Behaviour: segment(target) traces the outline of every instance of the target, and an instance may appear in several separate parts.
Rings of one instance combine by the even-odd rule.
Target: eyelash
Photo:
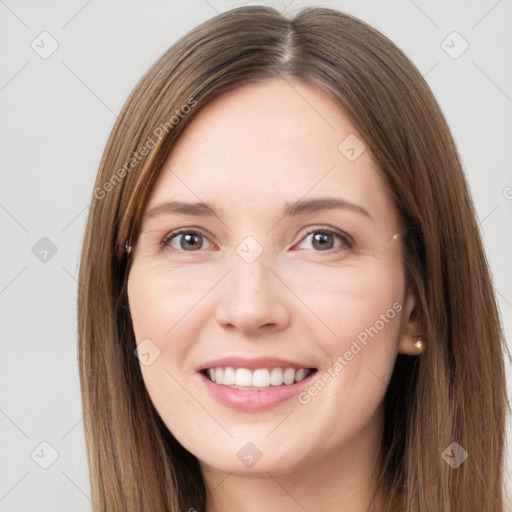
[[[346,234],[334,228],[319,228],[317,227],[307,232],[302,238],[299,243],[306,239],[309,235],[318,233],[334,235],[341,239],[342,243],[340,247],[330,249],[325,251],[321,251],[313,249],[313,251],[317,253],[328,254],[338,253],[344,250],[352,248],[354,244],[353,240]],[[169,244],[174,238],[180,235],[191,234],[199,235],[208,240],[208,238],[199,231],[188,229],[182,229],[184,230],[179,230],[168,233],[162,240],[160,244],[162,250],[167,249],[180,252],[200,252],[200,250],[192,251],[186,251],[170,247]]]

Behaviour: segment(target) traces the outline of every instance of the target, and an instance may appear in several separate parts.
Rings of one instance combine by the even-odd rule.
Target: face
[[[408,316],[414,304],[406,292],[402,257],[403,241],[395,235],[403,232],[395,206],[361,137],[331,98],[317,87],[296,81],[272,80],[248,85],[218,97],[198,113],[181,136],[160,175],[146,206],[140,236],[130,256],[133,260],[128,283],[128,297],[144,382],[153,404],[172,434],[207,467],[233,473],[282,474],[335,457],[363,438],[380,435],[382,402],[397,354],[409,345]]]

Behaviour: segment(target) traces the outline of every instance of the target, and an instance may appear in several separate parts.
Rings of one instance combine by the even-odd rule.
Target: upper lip
[[[301,369],[303,368],[312,369],[313,367],[307,364],[303,364],[293,361],[275,357],[259,357],[255,358],[233,357],[224,358],[208,361],[202,364],[195,370],[199,372],[213,368],[227,367],[240,368],[245,368],[251,370],[266,368],[276,368],[274,367]]]

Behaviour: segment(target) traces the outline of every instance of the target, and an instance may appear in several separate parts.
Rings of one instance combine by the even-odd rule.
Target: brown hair
[[[332,96],[353,124],[378,163],[408,234],[404,247],[406,278],[420,301],[418,311],[428,349],[418,358],[399,354],[385,399],[385,425],[382,443],[382,475],[375,489],[385,497],[385,510],[418,512],[435,511],[503,511],[503,456],[507,399],[503,352],[505,347],[488,267],[479,234],[474,208],[453,138],[431,90],[413,63],[386,37],[362,21],[341,12],[324,8],[305,8],[289,20],[272,8],[251,6],[234,9],[205,22],[180,39],[147,71],[127,100],[109,138],[100,165],[85,232],[79,279],[78,313],[80,377],[92,499],[99,510],[124,512],[205,510],[207,492],[196,458],[179,444],[165,426],[151,402],[141,377],[126,292],[129,261],[122,245],[129,237],[134,245],[147,199],[163,164],[184,128],[211,98],[244,84],[270,78],[295,79],[317,85]],[[455,470],[441,456],[454,440],[468,452],[468,459]]]

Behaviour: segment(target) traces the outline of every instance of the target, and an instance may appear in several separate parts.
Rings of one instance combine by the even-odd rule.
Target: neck
[[[311,457],[296,470],[283,474],[254,477],[244,474],[224,473],[201,462],[201,466],[207,490],[207,500],[206,512],[222,512],[226,510],[236,510],[240,512],[283,511],[288,512],[318,510],[321,503],[322,512],[376,512],[381,509],[377,498],[370,504],[378,477],[383,421],[383,411],[381,406],[363,430],[336,451],[327,455],[323,453],[320,458]]]

